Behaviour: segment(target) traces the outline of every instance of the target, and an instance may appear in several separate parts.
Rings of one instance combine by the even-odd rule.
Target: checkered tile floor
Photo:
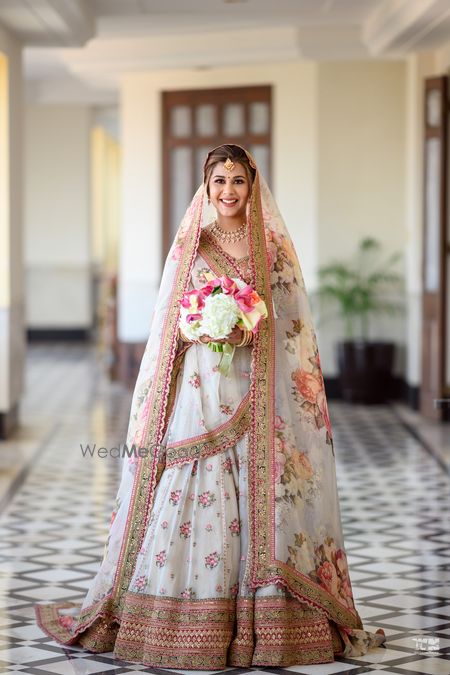
[[[85,675],[105,673],[164,672],[115,660],[112,654],[92,655],[78,648],[64,648],[43,634],[35,623],[33,605],[37,602],[83,599],[102,554],[120,473],[119,459],[83,458],[80,444],[116,445],[122,441],[128,421],[130,393],[107,381],[92,349],[75,345],[43,345],[30,348],[27,379],[27,394],[22,409],[23,427],[15,438],[0,445],[0,672],[12,673]],[[331,402],[330,407],[335,436],[338,482],[347,553],[357,606],[367,629],[385,628],[388,644],[359,659],[340,659],[330,664],[284,669],[310,675],[355,675],[369,672],[450,675],[450,482],[447,464],[400,420],[396,406],[367,407]],[[268,667],[264,672],[285,672]]]

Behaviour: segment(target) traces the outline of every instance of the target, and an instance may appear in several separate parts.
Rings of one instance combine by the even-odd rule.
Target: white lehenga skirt
[[[343,642],[335,625],[323,611],[294,599],[283,587],[272,585],[252,590],[249,585],[250,548],[248,506],[248,432],[243,432],[234,444],[201,459],[166,465],[156,487],[147,531],[138,554],[131,581],[125,595],[120,622],[96,621],[79,634],[77,641],[86,648],[98,652],[113,650],[118,658],[156,667],[209,670],[223,669],[228,665],[245,667],[255,665],[282,666],[329,662],[343,650]],[[168,448],[187,439],[197,439],[209,429],[224,428],[238,410],[248,391],[251,357],[251,347],[236,350],[229,377],[224,378],[217,371],[218,355],[203,345],[191,345],[184,356],[177,377],[173,404],[162,444]],[[83,610],[106,597],[114,576],[114,560],[121,543],[113,527],[110,548],[111,557],[107,556],[83,603]],[[63,643],[69,642],[71,628],[56,607],[40,606],[37,614],[41,627]],[[116,515],[116,523],[122,532],[130,496],[127,491]]]
[[[342,644],[337,634],[333,633],[325,613],[298,602],[281,587],[272,585],[252,591],[249,587],[248,472],[248,433],[244,432],[233,445],[215,452],[213,439],[211,456],[166,466],[157,485],[147,531],[137,558],[114,648],[115,654],[120,658],[166,668],[222,669],[228,665],[286,665],[332,661]],[[228,377],[221,376],[217,369],[219,355],[203,345],[193,344],[185,352],[177,377],[174,401],[162,444],[169,449],[187,438],[199,440],[208,429],[223,429],[237,414],[248,392],[251,366],[251,347],[236,349]]]
[[[246,501],[246,458],[247,434],[236,445],[216,455],[179,466],[165,468],[155,492],[155,500],[146,535],[138,557],[130,588],[132,592],[177,598],[229,598],[237,595],[238,588],[245,583],[247,536],[246,527],[242,528],[242,522],[247,520]]]
[[[138,556],[130,589],[132,592],[183,599],[216,598],[228,599],[247,592],[248,570],[247,566],[248,550],[248,433],[238,432],[238,441],[220,452],[214,448],[227,442],[226,426],[235,420],[248,395],[251,365],[251,347],[236,348],[228,377],[221,375],[218,371],[219,354],[204,345],[192,344],[184,354],[177,377],[174,401],[162,442],[169,451],[180,444],[187,455],[185,439],[189,438],[192,444],[199,443],[210,435],[209,429],[215,429],[214,437],[207,448],[202,447],[202,451],[211,452],[211,456],[197,460],[182,459],[180,465],[170,465],[173,460],[170,456],[156,489],[148,529]],[[233,426],[238,429],[240,421]]]
[[[334,661],[334,654],[343,649],[338,633],[330,624],[325,614],[297,601],[282,587],[271,585],[252,591],[249,587],[249,552],[247,470],[248,433],[230,448],[207,458],[165,469],[157,486],[149,527],[138,556],[114,650],[119,658],[166,668],[203,669],[221,669],[229,665],[240,666],[263,665],[283,666]]]

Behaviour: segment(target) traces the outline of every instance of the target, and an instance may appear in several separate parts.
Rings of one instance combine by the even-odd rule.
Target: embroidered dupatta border
[[[253,185],[249,208],[250,234],[249,240],[250,256],[255,282],[255,289],[266,302],[268,313],[267,320],[261,322],[254,340],[251,383],[250,387],[252,414],[249,448],[249,473],[251,477],[248,488],[249,502],[249,523],[251,558],[251,583],[255,588],[274,583],[282,584],[299,600],[326,610],[336,623],[354,628],[362,628],[362,622],[356,610],[352,611],[343,605],[324,588],[313,582],[310,578],[275,557],[275,497],[274,493],[275,393],[276,380],[275,367],[275,321],[273,303],[266,300],[272,297],[262,209],[261,205],[259,175],[257,174]],[[255,260],[264,262],[255,266]]]
[[[185,353],[190,346],[189,344],[183,344],[180,350],[175,357],[172,374],[170,386],[167,403],[166,422],[164,429],[164,434],[166,429],[172,413],[175,401],[176,395],[177,377],[180,370],[183,362],[183,358]]]
[[[297,599],[325,610],[339,623],[353,627],[362,628],[360,621],[323,588],[301,573],[276,558],[274,533],[275,509],[272,451],[266,454],[266,449],[272,440],[270,424],[274,425],[275,411],[274,389],[275,385],[275,329],[272,303],[266,303],[269,313],[268,320],[261,322],[253,343],[252,372],[250,393],[250,405],[253,409],[250,437],[249,466],[253,479],[249,484],[249,530],[252,534],[250,543],[257,555],[252,554],[252,583],[257,587],[279,582],[286,587]],[[216,275],[234,276],[237,269],[226,254],[212,242],[206,231],[201,237],[198,250]],[[270,279],[269,271],[265,276],[262,264],[253,270],[257,292],[264,298],[271,297],[271,290],[267,290]],[[258,227],[256,233],[250,240],[250,245],[254,245],[257,260],[267,260],[265,241],[258,237]],[[257,201],[252,206],[252,223],[263,222]]]
[[[106,596],[81,611],[72,637],[64,641],[65,644],[71,644],[81,639],[78,635],[91,626],[95,636],[95,622],[99,620],[110,622],[120,619],[125,596],[132,578],[138,552],[146,530],[149,513],[153,504],[155,487],[161,474],[161,467],[158,452],[148,452],[148,457],[140,458],[137,464],[120,554],[117,562],[116,573],[112,589]],[[148,447],[147,439],[151,440],[151,447],[159,448],[163,437],[175,358],[178,345],[177,331],[179,318],[179,303],[189,284],[191,270],[194,262],[200,234],[200,221],[202,214],[202,195],[199,196],[192,225],[187,230],[178,265],[175,272],[172,288],[165,315],[154,379],[150,393],[151,401],[149,408],[149,415],[138,439],[133,441],[141,447]],[[96,641],[95,637],[90,643],[88,638],[84,644],[89,648],[88,643],[95,649]]]
[[[180,260],[176,272],[165,316],[151,396],[149,415],[141,433],[140,446],[148,447],[147,438],[153,446],[159,448],[163,435],[168,401],[172,380],[174,360],[178,343],[177,328],[178,329],[180,301],[189,284],[191,270],[194,262],[200,234],[200,221],[202,214],[202,194],[196,205],[196,210],[192,226],[187,229],[185,243],[182,247]],[[135,566],[137,554],[144,537],[149,516],[154,498],[154,492],[157,482],[158,452],[154,452],[149,463],[147,457],[138,463],[122,547],[117,566],[114,588],[115,600],[120,610],[123,610],[124,597],[128,590]]]
[[[232,417],[214,430],[190,439],[189,443],[183,442],[167,446],[167,457],[166,466],[171,466],[194,461],[196,459],[209,457],[230,447],[236,443],[244,434],[248,430],[250,422],[250,395],[248,392]]]
[[[203,230],[201,234],[199,243],[198,252],[205,260],[218,276],[225,274],[230,277],[240,276],[241,272],[237,263],[234,257],[228,254],[222,249],[216,245],[213,239],[207,230]]]

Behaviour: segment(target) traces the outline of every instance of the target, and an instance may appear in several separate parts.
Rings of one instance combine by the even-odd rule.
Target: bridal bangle
[[[236,345],[238,347],[247,346],[253,339],[253,333],[251,330],[243,329],[244,334],[242,339],[241,342]]]
[[[237,347],[247,346],[253,339],[253,334],[251,330],[243,329],[243,337],[240,343],[236,344]],[[179,326],[178,333],[180,339],[184,342],[192,343],[193,341],[186,337]],[[200,340],[198,342],[202,343]]]

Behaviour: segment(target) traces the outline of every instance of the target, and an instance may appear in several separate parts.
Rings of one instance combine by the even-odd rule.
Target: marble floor
[[[161,671],[115,660],[112,654],[90,654],[76,647],[63,647],[44,634],[35,623],[33,604],[59,600],[82,600],[101,558],[120,473],[119,459],[83,458],[79,444],[118,445],[123,439],[128,420],[131,393],[106,378],[95,350],[82,345],[44,344],[29,348],[26,394],[21,411],[22,427],[13,439],[0,443],[0,672],[10,673],[91,675]],[[367,407],[330,401],[330,412],[334,431],[341,513],[355,599],[365,627],[372,631],[381,626],[387,634],[387,644],[358,659],[339,659],[330,664],[282,669],[264,668],[263,672],[295,672],[310,675],[339,675],[378,672],[404,674],[450,675],[450,428],[426,422],[399,404]],[[237,673],[248,671],[229,668]]]

